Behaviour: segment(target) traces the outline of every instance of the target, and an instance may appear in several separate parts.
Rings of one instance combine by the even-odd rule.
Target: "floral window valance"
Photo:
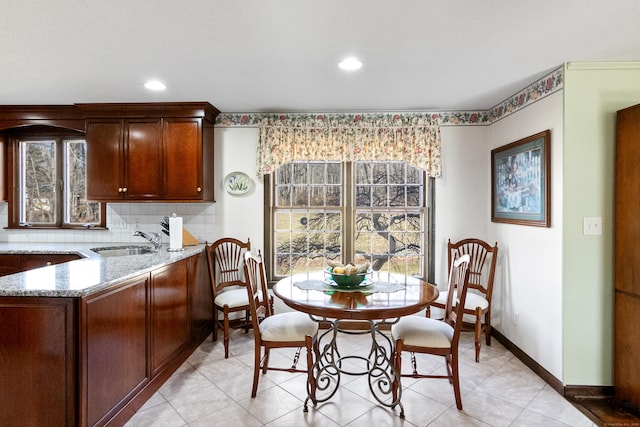
[[[261,121],[258,151],[257,170],[259,175],[272,173],[282,164],[297,160],[337,160],[342,161],[375,160],[383,161],[400,160],[426,171],[428,176],[441,177],[441,142],[438,116],[429,114],[371,114],[294,114],[265,116]]]

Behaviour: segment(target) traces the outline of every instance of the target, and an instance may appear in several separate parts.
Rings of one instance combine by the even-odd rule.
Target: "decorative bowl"
[[[360,285],[365,279],[368,272],[354,274],[350,275],[333,273],[330,268],[327,271],[333,281],[339,286],[344,287],[355,287]]]

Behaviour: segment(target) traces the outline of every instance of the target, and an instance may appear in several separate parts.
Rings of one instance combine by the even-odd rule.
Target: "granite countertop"
[[[168,245],[164,245],[155,253],[135,255],[104,257],[90,250],[97,247],[134,246],[145,245],[138,241],[129,243],[0,243],[0,254],[77,254],[85,258],[0,277],[0,296],[76,297],[82,297],[101,290],[127,279],[202,252],[205,245],[185,246],[184,251],[174,252],[167,251]]]

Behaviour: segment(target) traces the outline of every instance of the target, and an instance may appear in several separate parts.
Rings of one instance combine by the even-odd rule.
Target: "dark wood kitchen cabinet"
[[[185,202],[214,201],[213,165],[214,161],[213,122],[219,110],[207,103],[161,103],[157,104],[75,104],[82,110],[86,120],[87,162],[87,191],[89,199],[101,201],[162,201]]]
[[[0,318],[2,322],[0,333],[0,378],[4,386],[0,388],[0,426],[71,426],[75,425],[76,402],[75,398],[76,370],[75,336],[74,331],[75,305],[73,299],[61,298],[0,297]]]
[[[152,374],[155,374],[190,341],[190,321],[188,315],[188,282],[187,259],[153,271],[151,275],[151,295],[150,310],[152,330],[151,341],[151,364]]]
[[[102,425],[118,415],[142,390],[151,381],[168,375],[177,367],[176,362],[184,359],[183,353],[187,348],[192,339],[189,300],[189,280],[192,261],[200,256],[194,256],[170,264],[129,280],[117,287],[85,299],[82,305],[81,330],[84,336],[81,340],[84,371],[81,376],[83,410],[80,425]],[[199,331],[193,337],[201,341],[206,331]],[[195,288],[205,287],[207,282],[196,284]]]
[[[82,256],[75,254],[63,254],[59,253],[53,254],[46,253],[38,254],[30,253],[21,255],[21,271],[25,271],[46,266],[58,264],[67,262],[83,258]]]
[[[36,253],[16,253],[12,254],[0,254],[0,276],[2,276],[16,273],[42,267],[66,262],[82,258],[82,256],[76,254],[48,253],[44,253],[40,254]]]
[[[147,299],[149,284],[149,273],[131,279],[109,290],[85,298],[81,306],[81,359],[80,424],[90,426],[104,423],[115,415],[126,404],[127,398],[140,391],[150,378],[147,366]]]
[[[104,201],[140,200],[159,200],[162,195],[161,180],[162,162],[161,119],[139,120],[97,120],[87,120],[86,127],[87,155],[87,191],[90,199]]]
[[[7,167],[6,162],[7,156],[6,154],[7,146],[4,135],[0,134],[0,201],[8,201],[7,182],[7,177],[6,175],[7,171]]]
[[[213,124],[198,119],[172,118],[163,120],[163,187],[165,200],[202,200],[213,201],[213,166],[212,161],[205,162],[204,159],[213,159]]]
[[[17,273],[21,271],[21,254],[0,254],[0,276],[2,276]]]
[[[126,279],[101,290],[81,297],[0,296],[0,318],[4,324],[0,331],[0,425],[41,426],[82,426],[123,425],[160,387],[210,333],[212,322],[210,291],[205,254],[201,252]]]

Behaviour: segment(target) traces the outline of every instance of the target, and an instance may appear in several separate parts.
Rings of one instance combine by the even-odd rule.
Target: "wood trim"
[[[72,105],[0,105],[0,129],[6,129],[32,125],[41,125],[72,129],[82,132],[84,132],[84,120],[79,109]]]
[[[521,361],[555,390],[562,395],[565,396],[565,389],[561,381],[553,376],[553,375],[539,364],[522,350],[494,328],[492,328],[491,335],[506,348],[511,352]]]
[[[614,397],[615,386],[599,386],[577,385],[563,385],[561,380],[556,378],[544,368],[494,328],[492,328],[492,336],[527,366],[531,369],[556,391],[565,397],[573,399],[578,398],[604,399]]]
[[[564,387],[564,396],[572,398],[586,398],[599,399],[612,398],[615,393],[615,386],[595,386],[573,385],[568,385]]]
[[[216,116],[221,112],[208,102],[166,102],[164,103],[78,103],[74,104],[80,111],[83,117],[88,118],[160,118],[164,117],[187,118],[203,118],[208,121],[213,123]]]
[[[77,130],[81,132],[85,131],[85,118],[146,118],[171,116],[176,117],[199,117],[213,124],[220,111],[208,102],[167,102],[163,103],[79,103],[71,105],[0,105],[0,130],[15,128],[32,125],[50,126]]]

